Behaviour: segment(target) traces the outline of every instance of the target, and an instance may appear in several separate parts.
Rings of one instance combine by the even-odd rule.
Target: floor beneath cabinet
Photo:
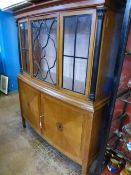
[[[69,159],[64,156],[52,147],[34,132],[34,131],[27,123],[27,128],[25,129],[22,127],[19,104],[18,94],[17,93],[6,96],[0,93],[0,175],[56,175],[81,175],[81,167]],[[110,175],[107,170],[101,175]]]

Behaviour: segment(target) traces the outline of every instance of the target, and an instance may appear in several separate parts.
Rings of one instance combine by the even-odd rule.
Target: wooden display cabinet
[[[123,11],[125,7],[124,1],[92,0],[72,1],[74,0],[67,1],[55,0],[31,5],[22,9],[14,10],[14,14],[18,22],[21,57],[21,73],[18,78],[20,102],[22,115],[23,126],[25,126],[26,119],[36,131],[46,140],[64,154],[81,165],[82,165],[82,174],[86,175],[89,167],[98,152],[100,137],[100,131],[103,119],[103,112],[108,104],[112,87],[112,83],[115,64],[119,41],[119,37],[123,16]]]

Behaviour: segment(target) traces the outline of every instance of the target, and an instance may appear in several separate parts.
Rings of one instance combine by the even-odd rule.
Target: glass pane
[[[32,44],[33,62],[33,76],[44,81],[55,85],[56,83],[56,60],[57,54],[56,49],[57,31],[57,22],[56,18],[49,18],[51,19],[46,19],[34,21],[33,20],[31,24],[32,36]]]
[[[76,22],[77,18],[75,16],[71,16],[69,17],[65,17],[64,20],[64,38],[63,36],[64,42],[64,49],[63,47],[64,51],[64,55],[67,55],[74,56],[74,46],[75,36]]]
[[[21,53],[22,53],[22,59],[23,65],[23,69],[25,72],[29,73],[29,54],[27,50],[23,49]]]
[[[63,88],[70,89],[68,90],[72,90],[73,78],[73,59],[75,58],[71,57],[73,58],[69,57],[64,57],[63,64],[64,64],[63,71]]]
[[[21,42],[21,52],[22,56],[23,70],[28,73],[29,73],[29,57],[28,42],[28,26],[27,22],[23,22],[21,23],[20,24],[20,34],[21,40],[20,38]]]
[[[85,94],[86,84],[87,69],[88,61],[88,53],[90,37],[91,29],[92,18],[91,15],[87,14],[83,14],[85,15],[79,15],[64,17],[64,24],[63,33],[64,31],[63,38],[63,43],[64,41],[63,48],[63,85],[62,87],[76,92],[79,93]]]
[[[85,92],[86,78],[87,64],[87,60],[85,59],[80,59],[76,58],[75,61],[75,66],[74,81],[74,91],[84,94]]]
[[[88,58],[88,54],[89,42],[90,36],[91,20],[91,16],[89,15],[82,15],[78,17],[78,25],[77,29],[76,44],[76,53],[75,55],[79,57],[83,57]]]

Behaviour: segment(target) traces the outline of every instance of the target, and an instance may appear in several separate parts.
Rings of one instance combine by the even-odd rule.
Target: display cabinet
[[[20,102],[22,115],[23,126],[25,127],[25,121],[27,120],[38,133],[53,146],[73,160],[82,165],[82,174],[86,175],[89,167],[91,163],[96,156],[98,152],[100,137],[100,131],[103,118],[103,112],[109,101],[111,91],[117,52],[118,50],[119,38],[125,5],[124,1],[115,1],[111,2],[107,0],[99,0],[67,1],[55,0],[31,5],[25,8],[14,10],[14,14],[18,22],[21,59],[21,73],[18,78]]]

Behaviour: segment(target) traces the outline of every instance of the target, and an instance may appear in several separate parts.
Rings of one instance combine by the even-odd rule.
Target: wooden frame
[[[56,68],[56,86],[51,84],[51,83],[46,82],[38,79],[33,76],[33,59],[32,50],[32,46],[31,42],[32,44],[31,35],[31,21],[33,21],[43,19],[49,19],[53,17],[56,17],[57,19],[57,42],[56,40],[57,44],[57,51],[59,48],[59,13],[56,13],[52,14],[48,15],[50,14],[45,15],[47,14],[37,17],[35,17],[29,18],[29,34],[30,32],[29,37],[30,52],[30,56],[31,70],[31,78],[36,79],[36,80],[41,82],[47,86],[48,87],[58,88],[58,64],[59,56],[57,52]]]
[[[30,53],[29,46],[30,48],[29,37],[29,25],[28,18],[24,19],[23,19],[18,22],[18,33],[19,39],[20,53],[21,66],[22,70],[23,73],[28,76],[30,75],[30,64],[31,66],[30,57]],[[28,28],[28,48],[29,52],[28,50],[29,55],[28,53],[29,57],[29,73],[25,71],[24,72],[23,65],[23,60],[22,56],[23,58],[22,53],[22,49],[21,38],[20,25],[22,22],[27,22]]]
[[[60,15],[60,45],[59,56],[60,54],[59,65],[59,86],[61,89],[61,91],[67,93],[67,94],[82,98],[87,99],[88,93],[89,95],[90,83],[92,71],[93,56],[94,50],[95,30],[96,32],[96,10],[94,9],[89,9],[85,10],[85,9],[83,10],[74,11],[68,12],[61,12]],[[62,60],[63,44],[63,17],[66,16],[82,15],[83,14],[91,14],[92,16],[91,32],[89,45],[88,60],[88,64],[86,76],[86,90],[85,94],[79,94],[79,93],[64,89],[61,88],[62,82]]]

